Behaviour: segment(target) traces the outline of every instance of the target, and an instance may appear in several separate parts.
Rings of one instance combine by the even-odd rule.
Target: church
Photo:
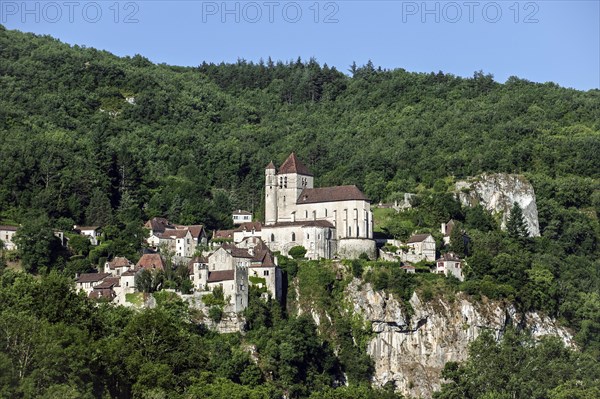
[[[262,238],[272,251],[279,251],[286,256],[293,246],[302,246],[307,249],[306,257],[310,259],[355,258],[366,252],[370,259],[376,258],[376,249],[373,237],[373,216],[368,199],[355,185],[314,188],[314,176],[293,152],[277,170],[272,161],[265,169],[265,222],[261,232]]]

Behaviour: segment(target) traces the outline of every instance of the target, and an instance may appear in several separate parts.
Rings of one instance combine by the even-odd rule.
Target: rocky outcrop
[[[534,336],[553,335],[560,336],[567,346],[573,346],[571,335],[567,330],[556,325],[555,321],[536,313],[528,313],[522,318],[512,305],[495,301],[474,302],[463,294],[451,299],[435,299],[425,304],[415,293],[409,301],[414,313],[409,317],[399,301],[393,296],[380,291],[374,291],[370,284],[364,284],[355,279],[346,289],[347,298],[355,313],[361,314],[371,325],[373,336],[366,349],[375,363],[374,383],[380,387],[391,381],[395,383],[397,389],[404,394],[419,397],[430,398],[434,390],[440,389],[440,375],[445,363],[449,361],[462,361],[466,359],[469,344],[485,330],[489,330],[499,338],[509,323],[521,325],[530,330]]]
[[[533,188],[529,181],[520,175],[508,174],[484,174],[475,178],[465,181],[458,181],[455,186],[455,191],[458,198],[464,206],[473,206],[480,204],[486,209],[493,213],[498,213],[502,215],[501,226],[504,229],[510,213],[510,210],[515,202],[523,209],[523,213],[531,237],[540,235],[535,193]]]

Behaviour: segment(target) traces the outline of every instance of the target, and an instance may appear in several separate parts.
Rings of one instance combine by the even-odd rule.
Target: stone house
[[[408,240],[406,244],[408,248],[408,252],[404,254],[402,260],[415,263],[424,260],[432,262],[435,261],[436,251],[436,244],[432,234],[413,234]]]
[[[133,269],[134,265],[126,258],[122,257],[115,257],[111,262],[107,261],[104,266],[104,273],[110,273],[113,277],[118,277],[128,270]]]
[[[436,260],[435,273],[442,274],[448,276],[452,275],[457,278],[461,281],[464,281],[463,268],[463,261],[455,254],[451,252],[444,254]]]
[[[93,291],[94,287],[100,284],[106,278],[112,275],[109,273],[84,273],[80,274],[77,274],[75,282],[77,291],[84,291],[88,295]]]
[[[233,231],[233,242],[237,244],[238,243],[242,242],[245,238],[250,237],[261,237],[262,233],[262,224],[259,222],[247,222],[242,224]]]
[[[15,226],[0,225],[0,239],[4,244],[4,249],[9,250],[14,250],[18,248],[14,242],[14,236],[18,228]]]
[[[452,219],[446,223],[442,223],[441,225],[441,229],[440,230],[443,236],[443,241],[445,245],[449,245],[450,243],[450,236],[455,225],[455,221]]]
[[[283,285],[283,277],[281,269],[277,265],[277,260],[269,248],[260,238],[254,237],[248,237],[238,244],[238,247],[247,249],[249,254],[253,256],[248,273],[249,277],[249,285],[264,288],[266,292],[279,301],[282,301]]]

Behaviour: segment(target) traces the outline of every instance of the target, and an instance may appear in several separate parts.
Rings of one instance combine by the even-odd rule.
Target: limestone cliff
[[[409,318],[398,300],[384,292],[374,291],[369,284],[361,284],[360,280],[355,279],[346,289],[347,300],[353,307],[354,312],[360,314],[371,323],[371,328],[374,335],[368,345],[367,351],[375,363],[374,384],[381,386],[390,381],[394,382],[398,390],[407,395],[428,398],[440,387],[440,375],[446,361],[461,361],[466,359],[468,345],[484,330],[491,330],[498,338],[509,323],[519,324],[532,331],[534,336],[551,335],[559,336],[569,346],[573,345],[571,335],[567,330],[556,325],[553,320],[535,313],[528,313],[522,318],[513,306],[502,302],[490,301],[476,302],[461,294],[452,299],[435,299],[427,303],[422,302],[415,293],[409,301],[414,313]]]
[[[535,193],[533,188],[529,181],[520,175],[508,174],[484,174],[475,178],[465,181],[458,181],[455,186],[456,195],[463,205],[468,206],[473,206],[480,203],[484,208],[493,213],[500,213],[502,216],[501,227],[505,228],[506,222],[509,216],[511,208],[516,201],[522,209],[531,236],[540,236]]]

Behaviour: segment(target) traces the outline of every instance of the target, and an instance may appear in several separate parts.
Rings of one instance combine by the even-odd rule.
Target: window
[[[269,276],[269,271],[267,270],[265,270],[263,274],[265,275],[263,276]]]
[[[292,233],[292,236],[291,241],[295,242],[296,240],[296,238],[295,233]]]
[[[310,236],[307,232],[307,240],[310,239]]]
[[[274,242],[275,241],[275,237],[274,234],[271,234],[271,242]]]
[[[324,211],[325,213],[325,217],[329,216],[328,215],[328,212],[326,208]]]
[[[357,227],[357,232],[356,233],[357,237],[359,237],[359,233],[360,229],[358,225]]]
[[[305,219],[309,218],[308,217],[308,212],[309,211],[305,210]]]
[[[284,188],[287,188],[287,182],[288,184],[287,180],[287,176],[285,177],[284,178]]]
[[[351,236],[352,235],[351,230],[352,230],[350,225],[348,228],[348,236]]]

